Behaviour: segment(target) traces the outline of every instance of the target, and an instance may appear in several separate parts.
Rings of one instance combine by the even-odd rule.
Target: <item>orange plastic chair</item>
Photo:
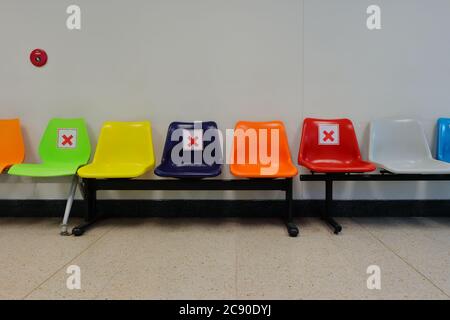
[[[13,119],[11,120],[0,120],[0,174],[7,168],[15,164],[23,163],[24,158],[24,144],[22,135],[20,127],[20,119]]]
[[[297,175],[298,171],[292,161],[285,129],[284,125],[281,121],[263,122],[249,122],[241,121],[236,124],[233,141],[232,157],[230,168],[232,174],[237,177],[250,178],[289,178]]]

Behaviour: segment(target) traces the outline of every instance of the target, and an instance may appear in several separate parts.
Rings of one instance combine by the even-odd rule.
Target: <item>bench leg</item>
[[[78,184],[78,176],[75,174],[73,178],[68,198],[66,205],[64,216],[62,221],[60,234],[63,236],[69,236],[70,234],[68,231],[68,222],[76,191],[76,188]]]
[[[287,179],[286,198],[287,211],[286,226],[290,237],[297,237],[299,233],[299,229],[297,225],[294,223],[293,218],[292,212],[293,208],[293,182],[292,178],[288,178],[290,179]]]
[[[85,222],[77,226],[72,229],[72,234],[75,236],[82,236],[85,232],[88,229],[99,220],[97,216],[97,210],[96,206],[97,198],[97,191],[95,187],[95,180],[91,179],[87,179],[83,180],[86,193],[87,206],[88,206],[87,210],[85,213]]]
[[[334,230],[334,234],[339,234],[342,230],[342,226],[334,220],[331,216],[332,211],[333,191],[333,181],[328,179],[325,181],[326,187],[326,191],[325,200],[326,204],[325,213],[322,217],[322,219],[330,225]]]

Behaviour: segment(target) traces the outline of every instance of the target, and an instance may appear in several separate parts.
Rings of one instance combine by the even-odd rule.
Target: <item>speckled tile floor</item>
[[[289,238],[281,223],[275,219],[215,219],[113,219],[104,221],[81,238],[58,236],[58,219],[0,219],[0,299],[450,299],[450,219],[418,218],[375,218],[339,219],[345,231],[337,237],[318,219],[301,219],[297,221],[301,227],[301,237]],[[78,265],[81,271],[81,290],[67,290],[67,266]],[[368,290],[367,285],[367,268],[372,265],[379,266],[381,271],[381,290]]]

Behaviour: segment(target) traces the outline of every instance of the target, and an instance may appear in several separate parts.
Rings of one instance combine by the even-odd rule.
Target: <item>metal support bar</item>
[[[333,190],[333,180],[329,179],[325,181],[325,197],[326,199],[325,204],[326,208],[325,209],[325,213],[322,217],[322,219],[328,223],[329,225],[333,227],[334,231],[335,234],[339,234],[342,230],[342,228],[332,217],[332,212]]]
[[[335,181],[450,181],[450,174],[393,174],[388,172],[384,172],[380,174],[360,174],[356,173],[348,174],[319,174],[317,173],[300,175],[300,181],[325,181],[329,179]]]
[[[68,231],[68,222],[76,191],[77,186],[79,181],[77,175],[74,175],[72,181],[68,198],[66,205],[64,216],[62,221],[60,234],[63,236],[69,236],[70,234]]]
[[[76,236],[80,236],[84,234],[86,230],[96,222],[98,221],[96,209],[97,196],[96,179],[83,179],[83,183],[86,194],[85,195],[87,203],[87,209],[85,213],[84,223],[73,228],[72,234]]]
[[[299,233],[299,229],[297,225],[294,223],[292,214],[293,206],[292,208],[293,200],[293,180],[294,179],[290,178],[286,180],[286,197],[287,213],[286,226],[290,237],[297,237]]]
[[[79,186],[80,192],[82,196],[82,197],[85,201],[87,197],[87,192],[86,183],[84,179],[81,179],[79,182]]]
[[[276,190],[285,191],[286,189],[285,179],[247,179],[225,180],[212,179],[208,180],[202,179],[156,179],[142,180],[120,179],[106,179],[104,180],[96,180],[96,189],[99,190],[198,190]]]

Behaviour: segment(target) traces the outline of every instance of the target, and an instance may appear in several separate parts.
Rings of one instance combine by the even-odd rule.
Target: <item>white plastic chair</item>
[[[393,173],[402,174],[450,174],[450,164],[433,159],[424,131],[420,123],[415,120],[399,120],[383,119],[370,122],[370,129],[369,160],[380,167]]]

